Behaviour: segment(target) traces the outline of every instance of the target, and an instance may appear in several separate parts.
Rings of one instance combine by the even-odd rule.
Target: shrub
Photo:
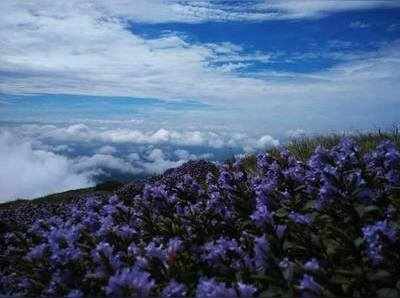
[[[306,161],[298,158],[284,148],[272,154],[257,155],[255,168],[250,172],[245,170],[246,165],[241,161],[221,166],[203,181],[174,172],[166,184],[161,180],[147,184],[140,195],[119,197],[114,195],[107,200],[91,198],[83,202],[72,202],[64,205],[64,211],[56,216],[39,218],[30,228],[3,233],[1,241],[1,270],[0,287],[3,294],[65,296],[71,297],[115,295],[122,296],[158,296],[241,297],[260,296],[264,297],[299,296],[309,297],[326,296],[395,296],[400,294],[399,216],[400,200],[400,153],[393,143],[384,140],[374,151],[362,153],[353,139],[345,138],[328,150],[320,145]]]

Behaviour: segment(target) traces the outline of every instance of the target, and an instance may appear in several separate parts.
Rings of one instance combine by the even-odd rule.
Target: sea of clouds
[[[254,152],[270,146],[275,146],[279,144],[278,140],[269,135],[261,135],[257,137],[250,137],[242,133],[221,133],[195,130],[187,131],[170,130],[162,128],[151,131],[146,131],[133,128],[126,128],[107,126],[97,126],[80,123],[74,124],[33,124],[3,125],[0,129],[0,194],[0,202],[18,198],[33,198],[56,192],[92,186],[97,183],[109,180],[128,180],[155,174],[159,174],[169,168],[176,167],[190,160],[201,159],[220,161],[238,154]]]

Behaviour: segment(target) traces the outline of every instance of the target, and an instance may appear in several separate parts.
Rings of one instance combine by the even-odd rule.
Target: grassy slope
[[[76,189],[58,193],[48,195],[38,198],[32,200],[20,199],[3,203],[0,203],[0,210],[10,208],[16,207],[19,205],[24,204],[28,201],[33,204],[43,204],[51,202],[60,201],[67,202],[74,199],[74,198],[92,195],[105,196],[112,194],[116,190],[123,186],[125,184],[115,181],[111,181],[96,185],[95,187],[84,188],[80,189]]]
[[[291,153],[300,160],[307,161],[316,148],[319,146],[329,149],[338,144],[341,138],[346,137],[350,137],[355,140],[360,147],[362,153],[370,151],[376,147],[382,140],[390,140],[400,149],[400,128],[394,127],[392,131],[386,132],[379,131],[364,133],[342,134],[334,134],[310,136],[303,136],[290,140],[285,146],[288,150]],[[251,172],[255,167],[256,159],[256,155],[250,155],[245,157],[246,168]],[[278,151],[277,147],[267,150],[272,155],[276,155]]]

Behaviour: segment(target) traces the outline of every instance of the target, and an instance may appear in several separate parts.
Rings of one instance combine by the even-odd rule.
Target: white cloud
[[[157,130],[144,131],[136,129],[120,128],[103,128],[101,129],[83,124],[76,124],[60,126],[50,125],[29,124],[11,129],[14,134],[25,137],[29,139],[44,140],[52,140],[56,142],[66,143],[71,142],[98,142],[107,144],[98,149],[96,153],[105,154],[114,154],[117,149],[109,144],[159,145],[161,144],[179,146],[199,146],[217,149],[228,147],[246,148],[251,147],[257,149],[261,149],[268,145],[272,146],[278,144],[278,140],[269,135],[265,135],[260,137],[247,135],[242,133],[230,132],[219,132],[194,130],[182,131],[161,128]],[[137,159],[136,156],[132,156],[132,160]]]
[[[323,98],[341,90],[332,85],[328,72],[324,82],[309,78],[301,82],[301,74],[269,73],[266,77],[261,74],[236,74],[238,69],[256,62],[269,63],[273,54],[257,52],[249,53],[239,46],[228,43],[208,44],[191,43],[188,39],[174,33],[152,39],[146,39],[137,35],[128,29],[125,20],[144,22],[198,22],[210,20],[252,20],[318,17],[331,12],[379,7],[400,6],[399,1],[275,1],[261,2],[254,6],[244,3],[226,4],[228,2],[135,0],[134,6],[131,1],[95,1],[86,3],[76,0],[66,2],[45,0],[39,4],[34,1],[0,1],[0,73],[5,73],[0,78],[0,91],[13,93],[18,92],[118,95],[167,99],[196,99],[216,103],[231,102],[243,105],[267,103],[271,106],[284,100],[289,96],[304,95],[304,98]],[[84,133],[77,127],[74,133]]]
[[[90,174],[85,170],[78,174],[73,168],[73,162],[65,157],[46,151],[33,149],[30,142],[21,141],[13,135],[5,132],[0,132],[0,202],[18,198],[32,198],[63,191],[91,186],[93,183],[90,178]]]
[[[128,154],[127,158],[129,159],[127,160],[134,161],[139,161],[141,159],[139,154],[137,152],[133,152],[129,154]]]
[[[103,146],[96,151],[100,154],[107,154],[111,155],[116,153],[117,151],[117,149],[116,148],[112,146],[106,145],[107,146]]]
[[[97,154],[90,156],[86,156],[80,157],[74,160],[74,169],[79,172],[83,171],[91,171],[96,174],[96,172],[101,171],[105,168],[106,169],[117,170],[125,173],[138,174],[142,172],[141,170],[134,167],[131,163],[126,161],[121,158],[112,155],[106,154]]]
[[[55,146],[51,149],[55,152],[74,152],[72,151],[74,150],[67,145],[59,145]]]
[[[275,146],[279,145],[279,141],[278,141],[274,139],[269,135],[265,135],[258,139],[256,144],[258,149],[263,149],[269,146]]]
[[[186,159],[182,159],[175,161],[171,160],[167,158],[162,150],[158,148],[155,148],[149,152],[145,157],[147,160],[139,162],[140,165],[144,168],[147,173],[151,173],[160,174],[164,172],[164,171],[168,169],[177,167],[181,165],[188,160]]]
[[[264,87],[260,80],[231,76],[228,70],[233,64],[251,60],[256,61],[267,59],[261,53],[241,57],[241,48],[228,43],[216,44],[190,44],[181,37],[173,34],[154,39],[145,39],[136,35],[126,28],[125,23],[114,15],[113,9],[103,9],[101,3],[86,6],[79,1],[60,2],[46,1],[39,3],[28,1],[24,2],[2,1],[0,5],[0,71],[7,73],[0,79],[0,88],[5,92],[36,92],[82,94],[121,95],[170,99],[199,98],[212,101],[217,98],[261,95]],[[210,62],[217,61],[225,58],[226,63],[219,67],[210,66]],[[123,12],[130,10],[121,8],[120,3],[114,5]],[[134,5],[135,11],[143,2]],[[244,89],[241,85],[249,86]]]
[[[214,155],[211,153],[205,153],[197,155],[189,152],[189,151],[182,149],[178,149],[174,151],[174,154],[178,159],[187,161],[191,160],[204,159],[210,160],[212,159]]]
[[[113,129],[104,130],[81,124],[76,124],[63,126],[35,124],[6,127],[2,127],[0,133],[0,202],[20,197],[27,198],[33,198],[52,193],[93,185],[98,176],[114,172],[133,175],[142,174],[159,174],[170,168],[179,166],[188,160],[203,159],[212,159],[214,154],[206,152],[226,146],[233,146],[254,151],[280,142],[267,135],[257,138],[251,138],[243,134],[224,135],[211,132],[189,131],[181,132],[163,129],[151,132],[143,132],[136,130],[129,135],[136,138],[110,139],[104,136],[116,136]],[[200,153],[195,154],[188,150],[182,149],[181,146],[202,146]],[[124,145],[133,144],[131,153],[116,155],[117,152],[123,152]],[[92,151],[84,153],[80,149],[74,150],[74,148],[83,148],[89,144]],[[161,144],[166,150],[154,147]],[[74,152],[68,157],[61,154],[70,154]]]
[[[180,149],[178,149],[174,151],[175,156],[179,158],[180,159],[188,160],[192,159],[196,159],[196,155],[192,154],[191,154],[186,150]]]
[[[266,135],[262,136],[258,139],[251,142],[250,142],[244,146],[244,151],[247,153],[253,152],[266,149],[272,147],[277,146],[279,145],[279,141],[273,138],[269,135]]]
[[[286,136],[290,138],[296,138],[304,136],[306,136],[306,131],[303,129],[299,128],[297,129],[293,129],[289,130],[286,132]]]
[[[400,3],[394,0],[392,1],[369,1],[347,0],[346,1],[340,0],[304,0],[300,1],[296,0],[279,0],[277,1],[266,1],[258,6],[258,8],[267,10],[272,9],[278,11],[276,15],[276,19],[290,19],[313,18],[317,18],[325,16],[332,13],[355,10],[359,10],[377,8],[382,8],[399,7]]]
[[[272,0],[244,1],[230,1],[178,0],[171,0],[167,1],[155,0],[135,0],[135,5],[130,5],[132,2],[125,0],[119,0],[115,1],[96,1],[98,6],[114,15],[116,15],[142,22],[154,23],[177,22],[196,23],[210,21],[255,21],[310,18],[318,18],[332,13],[350,10],[359,10],[383,7],[384,8],[400,6],[399,2],[395,0],[382,1],[372,0],[368,1],[350,0],[304,0],[300,1],[296,0]]]

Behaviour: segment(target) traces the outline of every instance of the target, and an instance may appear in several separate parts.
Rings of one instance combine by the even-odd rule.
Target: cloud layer
[[[33,198],[52,193],[94,185],[101,176],[101,181],[109,179],[117,179],[122,176],[131,178],[137,176],[160,174],[169,168],[176,167],[187,161],[201,158],[215,160],[213,153],[217,150],[226,151],[222,158],[229,158],[228,148],[235,147],[236,152],[251,152],[279,144],[277,140],[268,135],[261,136],[257,138],[251,138],[241,134],[224,135],[220,133],[216,133],[197,131],[177,131],[162,129],[154,131],[143,131],[131,129],[105,128],[94,127],[83,124],[61,125],[35,125],[20,125],[0,128],[0,202],[18,198]]]
[[[79,188],[87,187],[93,184],[90,177],[90,173],[86,171],[79,173],[73,168],[72,161],[63,156],[44,150],[34,150],[30,142],[22,142],[10,134],[1,132],[0,137],[0,202],[18,198],[30,198],[42,196],[49,193],[59,192]]]
[[[156,23],[174,22],[193,23],[216,21],[250,21],[285,20],[309,18],[319,18],[327,15],[333,13],[352,10],[359,10],[375,8],[388,8],[400,6],[396,0],[379,1],[372,0],[368,1],[348,0],[344,1],[340,0],[305,0],[301,1],[293,0],[233,0],[229,1],[219,0],[210,1],[198,0],[170,0],[166,1],[160,0],[136,0],[133,6],[131,1],[123,0],[115,1],[96,1],[91,8],[95,7],[100,8],[110,14],[139,22]]]
[[[357,96],[360,89],[367,94],[377,94],[389,98],[387,84],[382,82],[382,76],[391,81],[398,80],[399,59],[398,54],[400,48],[398,43],[382,45],[379,53],[359,53],[348,58],[346,63],[311,76],[284,72],[268,71],[252,73],[241,69],[268,62],[277,54],[252,51],[228,42],[212,43],[197,43],[175,32],[168,32],[156,38],[146,38],[135,34],[135,23],[131,25],[127,21],[140,22],[199,22],[213,20],[264,20],[270,18],[292,18],[319,17],[333,12],[381,7],[392,7],[400,5],[398,1],[274,1],[270,2],[256,1],[245,2],[234,1],[230,4],[226,1],[136,1],[134,6],[128,1],[96,1],[85,3],[75,0],[66,2],[42,1],[40,5],[32,1],[2,1],[0,5],[0,91],[8,93],[29,92],[110,95],[121,95],[167,99],[195,99],[220,104],[228,102],[238,105],[263,105],[273,106],[295,98],[301,100],[304,107],[306,101],[312,98],[330,100],[338,98]],[[378,75],[371,65],[378,65]]]
[[[51,140],[63,144],[70,142],[79,142],[83,143],[94,142],[99,142],[103,144],[97,151],[98,154],[111,154],[116,153],[116,149],[109,144],[161,145],[190,146],[199,146],[212,148],[216,149],[220,148],[233,147],[239,148],[249,152],[271,146],[275,146],[279,145],[279,141],[270,135],[250,136],[242,133],[232,132],[216,132],[204,130],[176,130],[161,128],[157,130],[142,130],[131,128],[95,127],[80,123],[68,125],[53,125],[27,124],[18,126],[9,130],[14,134],[37,140]]]

